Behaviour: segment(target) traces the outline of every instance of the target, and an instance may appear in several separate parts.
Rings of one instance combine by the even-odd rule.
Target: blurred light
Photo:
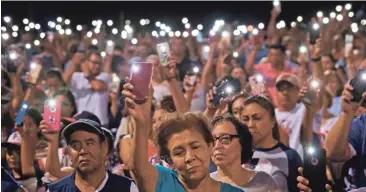
[[[24,20],[23,18],[23,24],[25,24],[25,25],[29,23],[29,21],[26,17]]]
[[[252,33],[253,35],[257,35],[258,33],[258,29],[254,28]]]
[[[166,26],[165,24],[161,24],[160,29],[163,30],[167,27]]]
[[[317,17],[323,17],[323,12],[319,11],[318,13],[317,11]]]
[[[126,25],[130,25],[131,23],[131,21],[130,20],[126,20],[125,23]]]
[[[32,22],[31,23],[30,21],[29,26],[32,30],[35,26],[36,25]]]
[[[306,46],[300,46],[299,50],[301,54],[302,53],[306,53],[307,51],[307,50]]]
[[[57,24],[56,26],[56,30],[59,30],[63,27],[61,25]]]
[[[308,155],[309,154],[313,154],[315,151],[316,150],[312,147],[309,147],[307,150]]]
[[[66,25],[69,25],[70,24],[70,20],[68,19],[66,19],[65,22]]]
[[[112,29],[112,34],[116,35],[118,32],[119,31],[115,28]]]
[[[40,38],[42,38],[42,40],[45,36],[45,33],[43,32],[41,33],[40,34]]]
[[[31,44],[28,43],[25,45],[26,49],[30,49],[31,48]]]
[[[245,25],[242,25],[237,27],[240,31],[244,33],[244,30],[246,34],[247,30],[247,29]]]
[[[57,17],[56,21],[57,19],[57,22],[62,22],[62,17]]]
[[[8,40],[9,38],[9,34],[8,33],[4,33],[3,32],[2,37],[4,40]]]
[[[240,35],[240,31],[238,30],[234,30],[233,34],[236,36]]]
[[[108,40],[107,43],[108,46],[113,46],[113,44],[114,44],[112,40]]]
[[[157,36],[158,35],[157,31],[153,30],[155,31],[152,31],[152,36]]]
[[[93,26],[97,26],[98,22],[95,20],[93,20],[92,23]]]
[[[303,20],[302,16],[298,16],[297,19],[298,22],[302,22]]]
[[[354,16],[354,12],[349,12],[348,15],[349,17],[353,17]]]
[[[146,25],[150,24],[150,20],[148,19],[145,20],[146,24]]]
[[[181,33],[180,31],[176,31],[175,34],[176,37],[180,37]]]
[[[279,0],[274,0],[273,3],[274,6],[279,6],[280,3]]]
[[[336,18],[338,21],[342,21],[343,19],[343,15],[339,14],[338,14]]]
[[[328,24],[329,22],[329,18],[328,17],[324,17],[322,20],[322,21],[324,24]]]
[[[361,24],[364,25],[366,25],[366,20],[364,18],[362,21],[361,19]]]
[[[135,38],[134,37],[131,41],[131,43],[135,45],[136,44],[138,43],[138,40]]]
[[[132,33],[133,31],[133,30],[128,24],[127,26],[126,24],[125,29],[128,33]]]
[[[331,18],[335,18],[336,17],[336,13],[335,12],[331,12],[330,15]]]
[[[277,23],[276,26],[277,29],[281,29],[282,27],[283,26],[279,23]]]
[[[27,25],[25,28],[25,31],[30,31],[30,29]]]
[[[219,31],[220,27],[219,25],[215,25],[213,28],[213,30],[216,31],[214,32]]]
[[[196,37],[198,34],[200,32],[196,29],[195,29],[191,32],[192,36]]]
[[[160,31],[160,36],[165,36],[166,34],[166,32],[164,31]]]
[[[319,28],[319,24],[318,23],[314,23],[312,27],[314,30],[318,30]]]
[[[93,45],[97,45],[98,44],[98,40],[97,39],[93,39],[92,42]]]
[[[76,29],[78,30],[76,31],[81,31],[82,30],[82,26],[81,25],[77,25]]]
[[[233,52],[233,57],[236,58],[239,56],[238,52]]]
[[[98,34],[99,32],[100,34],[100,28],[95,28],[94,31],[94,33]]]
[[[171,28],[170,27],[166,27],[165,29],[165,33],[166,31],[167,33],[171,31]]]
[[[336,6],[336,10],[337,12],[341,12],[342,11],[342,7],[343,6],[340,5]]]
[[[209,52],[210,51],[210,47],[209,46],[205,46],[204,49],[205,52]]]
[[[169,37],[173,37],[174,36],[174,32],[172,31],[169,32]]]
[[[108,20],[107,23],[108,26],[112,26],[113,25],[113,21],[112,20]]]
[[[189,29],[190,28],[190,24],[188,23],[186,23],[185,26],[186,29]]]
[[[351,10],[352,6],[349,2],[348,4],[345,5],[345,9],[347,10]]]
[[[127,31],[123,30],[121,33],[121,38],[126,39],[127,39],[128,35]]]
[[[351,28],[357,28],[358,27],[357,23],[352,23],[351,26]]]
[[[6,32],[7,30],[5,26],[2,26],[1,29],[2,32]]]
[[[202,24],[198,24],[197,27],[198,30],[202,30],[203,29],[203,25]]]
[[[62,29],[58,31],[60,32],[59,33],[62,35],[66,32],[64,31],[66,30]]]
[[[188,23],[188,20],[185,16],[182,20],[183,25],[184,24]]]
[[[18,35],[18,33],[16,32],[12,32],[12,36],[15,37],[19,36]]]
[[[38,30],[41,28],[40,24],[36,23],[38,24],[35,24],[35,29]]]
[[[161,22],[157,21],[155,24],[156,27],[160,27],[161,26]]]
[[[230,34],[229,33],[228,31],[223,31],[221,35],[223,36],[221,37],[226,37]]]
[[[146,23],[145,19],[141,19],[140,21],[140,25],[144,26]]]
[[[12,26],[12,30],[14,31],[18,31],[19,29],[17,25],[13,25],[15,26]]]
[[[200,72],[199,71],[199,66],[198,68],[197,66],[193,68],[193,72],[196,73]]]
[[[102,20],[98,20],[97,23],[98,26],[101,26],[103,24]]]
[[[210,36],[213,36],[217,33],[213,30],[210,30],[209,34],[210,32]]]
[[[355,33],[357,33],[359,29],[357,28],[359,27],[354,27],[353,29],[352,27],[352,32]]]
[[[291,22],[291,27],[296,27],[296,22]]]
[[[35,40],[34,43],[35,46],[39,46],[40,45],[40,41],[39,40]]]
[[[187,38],[189,35],[190,34],[186,31],[183,32],[183,37]]]
[[[219,20],[219,23],[222,27],[225,23],[225,21],[223,20]]]
[[[9,23],[11,21],[11,17],[7,16],[6,16],[3,18],[6,23]]]
[[[55,28],[56,25],[55,22],[49,21],[48,24],[50,28]]]
[[[281,28],[285,28],[286,26],[285,22],[282,20],[280,21],[281,27]]]
[[[102,57],[105,57],[106,56],[106,52],[102,51],[101,54]]]
[[[264,30],[264,24],[263,23],[259,23],[258,26],[258,28],[262,30],[263,28]]]
[[[72,34],[72,30],[68,28],[67,30],[66,28],[66,32],[65,30],[66,35],[71,35]]]
[[[90,31],[87,32],[87,36],[88,38],[92,37],[93,33]]]

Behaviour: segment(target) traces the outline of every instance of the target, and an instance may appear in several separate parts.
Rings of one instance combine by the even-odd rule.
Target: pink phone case
[[[52,127],[50,131],[55,132],[59,131],[61,127],[60,122],[61,124],[61,104],[60,100],[55,99],[55,105],[50,105],[49,102],[51,100],[46,100],[44,106],[44,110],[43,119]]]
[[[131,83],[134,87],[135,88],[131,91],[136,97],[136,99],[135,99],[137,103],[141,103],[145,102],[148,96],[149,92],[149,85],[151,82],[153,66],[151,63],[145,62],[138,62],[133,64],[131,75]]]

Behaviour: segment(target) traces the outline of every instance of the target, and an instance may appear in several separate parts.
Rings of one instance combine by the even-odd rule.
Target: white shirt
[[[155,99],[157,103],[161,103],[159,102],[164,98],[162,97],[171,95],[171,93],[168,86],[163,84],[159,84],[161,85],[155,85],[153,86],[154,90],[153,98]]]
[[[71,89],[75,98],[76,103],[78,112],[87,111],[92,113],[96,115],[100,120],[102,125],[108,124],[108,91],[102,92],[96,92],[92,91],[90,83],[85,77],[85,74],[81,72],[76,72],[72,74],[71,83]],[[104,82],[108,87],[111,82],[111,76],[107,73],[101,73],[95,78]]]

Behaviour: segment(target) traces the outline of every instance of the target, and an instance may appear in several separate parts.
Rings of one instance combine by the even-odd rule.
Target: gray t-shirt
[[[240,186],[238,187],[246,192],[275,192],[279,191],[279,188],[275,180],[268,174],[264,172],[260,171],[257,172],[256,171],[252,178],[248,181],[248,183],[243,186]],[[210,174],[211,178],[212,178],[219,181],[217,178],[217,172],[214,172]]]

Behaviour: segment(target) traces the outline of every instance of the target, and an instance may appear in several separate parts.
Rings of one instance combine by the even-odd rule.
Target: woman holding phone
[[[239,192],[243,190],[224,183],[213,180],[209,174],[209,167],[213,144],[213,139],[207,124],[202,116],[191,113],[175,113],[169,114],[159,126],[156,136],[156,142],[158,145],[160,154],[173,168],[173,170],[157,165],[153,166],[147,159],[148,151],[148,139],[151,123],[151,106],[153,91],[151,84],[149,86],[149,95],[147,101],[141,104],[136,104],[134,100],[136,96],[131,92],[134,88],[130,81],[128,77],[122,93],[126,98],[126,105],[130,114],[136,121],[136,127],[132,141],[131,169],[135,176],[138,187],[140,191],[154,192],[152,191],[162,192],[175,191],[179,192],[188,191],[212,191]]]

